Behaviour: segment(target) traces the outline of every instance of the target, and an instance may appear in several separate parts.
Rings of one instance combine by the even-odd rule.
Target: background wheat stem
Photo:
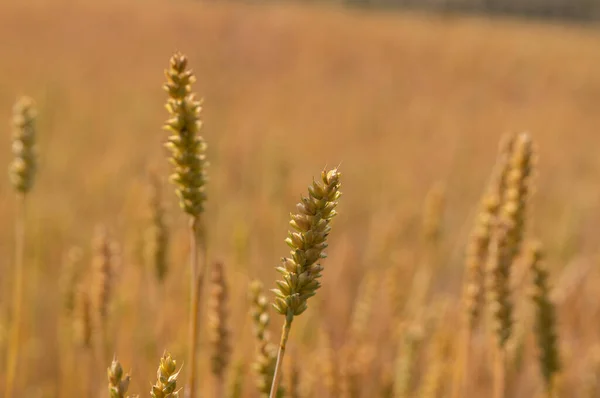
[[[25,246],[25,227],[26,205],[26,195],[20,193],[17,199],[16,210],[15,233],[15,263],[13,293],[13,309],[7,360],[5,393],[5,397],[12,397],[17,367],[19,353],[21,317],[22,309],[24,254]]]
[[[493,398],[505,398],[506,394],[506,348],[503,346],[498,346],[496,350],[496,357],[494,363],[494,373]]]
[[[198,271],[198,244],[196,232],[196,228],[198,223],[198,217],[192,217],[189,223],[190,255],[189,259],[190,263],[191,278],[190,295],[191,299],[190,304],[189,345],[189,370],[188,383],[186,397],[191,398],[195,397],[196,367],[196,357],[198,341],[198,323],[199,313],[200,291],[200,275]]]
[[[276,365],[275,369],[269,398],[276,398],[279,385],[281,377],[283,364],[283,360],[285,353],[287,343],[293,319],[293,315],[289,309],[288,312],[282,331],[281,339],[278,352]]]

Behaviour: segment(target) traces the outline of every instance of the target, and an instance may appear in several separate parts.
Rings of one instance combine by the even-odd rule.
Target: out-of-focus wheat
[[[157,175],[151,173],[149,188],[151,218],[151,222],[146,232],[145,241],[145,253],[146,262],[153,270],[158,283],[163,283],[168,271],[168,257],[169,235],[165,219],[165,212],[160,181]]]
[[[488,263],[488,295],[490,307],[491,319],[497,342],[496,350],[494,386],[494,398],[505,398],[506,390],[506,344],[511,336],[513,325],[513,308],[510,289],[510,279],[513,262],[520,249],[521,243],[524,233],[526,213],[526,202],[528,198],[529,182],[533,159],[533,149],[531,140],[528,134],[520,134],[515,138],[509,160],[509,170],[507,175],[504,196],[490,244]]]
[[[37,114],[33,100],[28,97],[22,97],[16,103],[13,109],[12,128],[12,150],[14,158],[9,168],[10,181],[17,194],[17,204],[15,226],[15,260],[12,302],[12,315],[7,356],[5,387],[5,397],[12,397],[19,358],[24,275],[25,237],[26,197],[32,188],[37,167],[36,142],[36,122]]]
[[[541,372],[545,382],[546,391],[549,398],[554,397],[555,391],[555,377],[560,370],[561,364],[559,354],[555,307],[550,298],[550,289],[548,283],[548,271],[542,266],[543,256],[541,245],[539,242],[532,242],[529,246],[527,252],[526,261],[529,266],[532,275],[533,283],[533,288],[532,299],[536,308],[535,325],[535,333],[537,340],[539,355],[539,364]]]
[[[230,354],[230,332],[227,326],[227,305],[228,295],[224,267],[221,262],[216,262],[212,268],[210,295],[208,306],[208,318],[209,338],[212,348],[211,365],[211,369],[215,379],[215,397],[220,398],[224,397],[225,379],[225,373],[229,364]]]
[[[260,281],[256,280],[250,284],[249,292],[250,304],[250,312],[253,322],[253,329],[257,348],[255,360],[252,366],[257,375],[256,386],[263,397],[268,397],[269,395],[275,369],[277,352],[276,347],[271,343],[268,328],[270,322],[269,307],[267,298],[263,293],[263,286]],[[280,387],[277,396],[280,397],[284,394],[283,388]]]

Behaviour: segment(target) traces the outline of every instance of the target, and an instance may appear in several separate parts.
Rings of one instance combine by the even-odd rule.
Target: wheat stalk
[[[12,123],[12,150],[14,158],[9,168],[9,177],[17,196],[15,231],[15,262],[12,298],[12,317],[9,335],[9,341],[7,357],[5,392],[5,397],[12,397],[17,369],[20,344],[20,332],[21,324],[24,276],[25,234],[26,204],[26,198],[32,187],[37,167],[36,142],[36,122],[37,114],[33,100],[27,97],[22,97],[14,104]]]
[[[206,264],[206,251],[205,230],[201,218],[206,200],[205,187],[207,179],[206,143],[200,134],[202,124],[200,120],[201,103],[196,100],[190,86],[195,80],[193,73],[187,69],[188,58],[179,52],[171,56],[169,69],[165,71],[167,82],[163,87],[168,94],[166,107],[170,117],[163,127],[170,133],[166,146],[171,153],[170,160],[174,167],[170,180],[175,184],[180,206],[184,212],[189,215],[190,259],[191,274],[189,336],[189,376],[186,397],[193,398],[196,394],[196,376],[197,368],[196,354],[198,343],[198,324],[201,292]],[[203,258],[202,265],[198,264],[198,253],[201,249]]]
[[[270,398],[275,398],[281,374],[281,369],[289,334],[294,317],[302,314],[307,308],[307,300],[316,294],[316,290],[321,286],[319,280],[323,268],[320,263],[321,259],[325,258],[324,250],[327,246],[326,240],[331,228],[329,224],[332,218],[337,214],[335,210],[341,195],[340,188],[340,174],[337,169],[321,172],[321,183],[314,181],[308,188],[309,196],[303,198],[297,206],[298,214],[292,214],[290,224],[294,230],[289,232],[286,242],[291,249],[291,258],[282,258],[282,265],[276,269],[282,274],[283,280],[276,281],[278,288],[272,290],[276,295],[274,307],[279,313],[285,316],[279,348],[276,367],[270,394]]]

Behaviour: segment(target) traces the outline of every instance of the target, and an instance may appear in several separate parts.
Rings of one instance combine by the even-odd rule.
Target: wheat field
[[[115,355],[131,378],[128,393],[149,396],[161,355],[167,350],[177,360],[178,388],[185,388],[189,377],[188,336],[190,286],[188,221],[167,178],[171,171],[166,148],[164,74],[175,51],[186,54],[196,79],[192,89],[202,100],[202,136],[207,144],[206,202],[203,211],[208,272],[199,306],[198,396],[260,397],[252,364],[256,356],[256,312],[269,310],[271,342],[277,343],[284,320],[271,306],[280,258],[289,252],[285,242],[289,218],[307,187],[325,169],[340,168],[343,192],[332,227],[320,288],[291,328],[281,385],[291,397],[451,397],[457,382],[456,370],[466,365],[462,357],[463,283],[469,238],[504,135],[528,132],[534,146],[522,246],[510,280],[514,319],[513,332],[505,348],[504,397],[543,397],[545,382],[538,363],[532,283],[527,264],[538,256],[530,242],[540,241],[552,302],[556,307],[556,325],[561,367],[549,397],[600,397],[600,306],[598,299],[600,248],[600,138],[600,28],[538,23],[517,20],[351,10],[316,4],[131,1],[4,1],[0,5],[0,127],[0,164],[10,165],[12,104],[23,94],[36,100],[38,162],[34,186],[28,194],[19,352],[12,397],[95,397],[108,396],[106,371]],[[7,175],[0,182],[0,384],[5,392],[15,273],[15,227],[19,202]],[[494,341],[482,325],[471,338],[466,389],[457,396],[491,397],[498,376],[491,367]],[[156,203],[163,203],[169,245],[162,283],[146,251]],[[86,330],[80,312],[80,295],[106,295],[102,329]],[[214,339],[227,338],[219,347],[229,354],[222,375],[214,378]],[[260,309],[248,286],[255,279],[262,283],[269,305]],[[213,331],[212,310],[227,315],[225,327]],[[167,358],[162,372],[174,372]],[[213,288],[224,279],[227,288]]]

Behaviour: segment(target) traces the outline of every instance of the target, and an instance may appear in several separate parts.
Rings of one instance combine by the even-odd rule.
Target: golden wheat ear
[[[307,303],[308,299],[315,295],[320,285],[319,279],[323,268],[320,261],[326,257],[324,251],[327,246],[327,238],[331,230],[330,223],[337,213],[335,209],[341,196],[340,187],[340,181],[341,173],[336,169],[328,170],[322,170],[320,182],[314,181],[308,188],[308,197],[301,197],[301,202],[297,206],[297,214],[291,214],[290,226],[294,229],[288,233],[288,237],[285,242],[291,248],[290,257],[282,259],[282,265],[276,269],[282,275],[283,279],[276,282],[278,288],[272,290],[275,294],[274,309],[285,317],[274,376],[270,394],[270,398],[275,398],[280,380],[282,363],[293,318],[300,315],[308,308]]]
[[[502,200],[489,247],[489,256],[487,265],[488,279],[488,298],[493,330],[496,336],[495,384],[494,393],[494,398],[502,398],[506,396],[506,345],[512,334],[513,328],[513,305],[511,297],[510,285],[512,265],[520,249],[525,229],[527,202],[529,192],[531,171],[533,166],[534,152],[532,141],[528,134],[520,134],[514,138],[508,162],[508,171],[506,175]]]
[[[531,242],[527,248],[526,256],[525,260],[529,267],[533,279],[532,294],[531,298],[536,310],[535,323],[535,332],[539,353],[539,365],[545,384],[547,394],[549,398],[554,397],[556,376],[561,368],[561,363],[559,354],[557,329],[556,312],[554,304],[550,299],[549,274],[543,265],[543,255],[541,243],[537,242]]]

